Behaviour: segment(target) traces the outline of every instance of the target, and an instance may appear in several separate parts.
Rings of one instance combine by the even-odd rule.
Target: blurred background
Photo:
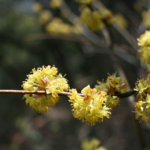
[[[27,78],[26,75],[30,73],[33,68],[50,65],[55,65],[58,69],[59,73],[66,74],[71,88],[75,88],[80,92],[82,88],[89,85],[93,88],[97,84],[97,80],[102,81],[102,79],[106,80],[109,72],[111,74],[117,71],[114,64],[113,60],[110,55],[105,39],[101,31],[97,32],[93,32],[85,27],[86,29],[84,33],[68,34],[66,28],[66,33],[60,34],[49,31],[47,25],[51,20],[51,18],[58,17],[62,19],[64,23],[74,26],[71,18],[64,14],[62,9],[56,9],[51,5],[49,0],[41,0],[37,1],[31,0],[0,0],[0,89],[21,89],[22,82]],[[81,144],[84,139],[95,137],[101,141],[101,145],[105,146],[109,150],[140,150],[145,148],[150,149],[150,125],[138,124],[134,119],[133,110],[128,99],[122,99],[121,103],[112,111],[112,115],[110,119],[105,119],[104,122],[98,123],[94,126],[89,126],[77,119],[73,118],[70,105],[67,97],[62,97],[57,105],[49,110],[52,111],[42,114],[40,114],[25,105],[25,100],[21,98],[24,96],[20,94],[0,94],[0,150],[77,150],[81,149]],[[143,12],[148,11],[149,4],[149,0],[126,0],[122,1],[116,0],[101,0],[100,2],[115,14],[123,14],[125,22],[125,27],[116,29],[113,25],[108,25],[112,36],[114,51],[117,57],[118,62],[123,70],[126,77],[132,89],[134,88],[136,80],[143,74],[146,74],[144,65],[140,63],[136,55],[138,48],[135,40],[150,27],[144,23]],[[69,7],[73,15],[80,17],[80,11],[83,6],[73,0],[65,0],[65,6]],[[42,16],[41,10],[48,11]]]

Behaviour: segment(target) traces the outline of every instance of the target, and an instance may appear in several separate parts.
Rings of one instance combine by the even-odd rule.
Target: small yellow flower
[[[93,2],[93,0],[75,0],[78,2],[82,4],[89,4]]]
[[[44,10],[40,12],[39,18],[39,22],[40,24],[44,24],[48,23],[48,20],[49,22],[52,17],[52,13],[51,12],[47,10]]]
[[[108,93],[111,95],[115,95],[115,93],[124,93],[128,90],[128,86],[125,81],[125,80],[120,77],[116,77],[116,73],[112,74],[114,75],[110,75],[107,79],[106,84],[107,90],[108,88]]]
[[[143,11],[142,16],[143,20],[143,24],[147,27],[149,28],[150,26],[150,12],[148,11]]]
[[[26,106],[28,103],[31,108],[36,110],[37,112],[42,113],[47,112],[49,109],[49,107],[54,106],[55,106],[59,99],[57,98],[53,99],[51,95],[36,95],[38,94],[34,95],[26,94],[25,93],[24,98],[26,98]]]
[[[81,92],[81,93],[86,94],[86,97],[83,97],[79,96],[76,90],[77,89],[72,89],[72,92],[70,96],[68,97],[70,98],[69,102],[71,102],[72,109],[73,113],[73,116],[78,119],[81,120],[87,124],[91,124],[92,126],[96,124],[96,122],[100,122],[104,120],[104,116],[105,117],[109,118],[111,113],[109,110],[109,108],[105,105],[107,101],[108,96],[107,96],[106,92],[98,92],[98,94],[96,89],[91,89],[89,85],[88,86],[84,88]]]
[[[115,105],[118,105],[120,101],[120,98],[116,96],[112,96],[110,95],[109,94],[108,99],[106,103],[106,106],[111,109],[115,107],[117,106]]]
[[[26,104],[28,104],[37,111],[41,113],[42,113],[49,110],[49,106],[55,106],[58,101],[59,98],[58,93],[68,90],[69,86],[66,79],[60,74],[57,74],[57,68],[49,66],[45,67],[44,66],[41,68],[36,69],[38,70],[32,69],[32,73],[34,74],[27,75],[28,79],[25,79],[27,80],[23,82],[23,86],[22,84],[24,90],[32,91],[32,90],[36,91],[41,90],[45,90],[46,92],[46,94],[31,94],[33,95],[25,94],[24,98],[25,97],[26,99]],[[45,95],[47,94],[52,94],[50,95]]]
[[[113,23],[117,24],[120,28],[126,28],[128,26],[128,22],[127,21],[122,14],[117,14],[113,16],[109,21],[109,23]]]
[[[106,83],[104,82],[99,82],[98,80],[98,85],[95,86],[95,87],[99,93],[101,91],[107,92],[108,96],[108,98],[106,104],[107,107],[111,109],[110,110],[118,104],[120,100],[119,97],[115,96],[116,94],[120,93],[124,93],[128,90],[128,86],[125,81],[126,80],[124,80],[120,77],[116,77],[116,73],[113,73],[115,74],[109,76],[106,81]]]
[[[85,140],[83,141],[81,146],[82,148],[82,150],[108,150],[102,146],[98,147],[99,146],[101,142],[97,139],[95,138],[90,139],[92,140]]]
[[[102,29],[102,28],[104,25],[100,18],[99,13],[97,11],[91,12],[91,10],[89,8],[85,7],[81,14],[80,19],[81,17],[81,19],[86,25],[88,27],[92,30],[94,31],[98,31],[98,30]]]
[[[77,28],[76,26],[67,24],[63,22],[63,20],[59,18],[54,18],[50,23],[46,25],[46,31],[50,33],[57,34],[79,34],[80,33]]]
[[[63,0],[51,0],[50,2],[50,6],[55,9],[60,7],[63,3]]]
[[[107,84],[103,82],[97,81],[98,85],[97,85],[94,87],[98,90],[96,91],[103,91],[108,92],[108,90],[106,86],[107,86]]]
[[[138,56],[140,57],[141,61],[145,63],[147,66],[149,71],[150,69],[150,31],[145,31],[145,33],[140,36],[137,40],[138,41],[138,45],[141,46],[140,50],[138,50]]]
[[[136,86],[134,90],[137,91],[138,91],[137,98],[136,96],[137,102],[134,102],[135,107],[135,111],[134,111],[136,114],[136,119],[139,119],[141,123],[142,122],[146,123],[149,122],[150,122],[150,74],[149,73],[145,80],[144,78],[143,78],[139,80],[136,82]]]
[[[145,31],[145,33],[140,36],[141,37],[137,39],[138,43],[139,46],[144,47],[149,47],[150,45],[150,31]]]
[[[33,8],[32,6],[33,11],[38,12],[40,12],[43,8],[42,4],[37,2],[38,3],[34,3]]]
[[[142,123],[146,123],[150,122],[150,103],[146,102],[148,101],[146,100],[150,98],[149,95],[148,95],[145,101],[139,101],[134,103],[135,107],[135,111],[134,111],[136,114],[136,119],[139,119],[139,122],[141,123],[144,122]]]
[[[96,85],[95,88],[99,91],[104,91],[113,96],[114,95],[117,93],[124,93],[128,90],[128,86],[125,81],[125,80],[120,77],[116,77],[116,73],[113,73],[115,74],[109,76],[106,81],[106,83],[100,82],[97,83],[100,85]]]
[[[108,23],[109,23],[109,21],[113,16],[112,12],[110,10],[102,8],[101,6],[99,9],[100,18]]]

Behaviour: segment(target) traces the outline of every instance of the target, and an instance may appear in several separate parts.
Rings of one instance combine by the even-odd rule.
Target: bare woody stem
[[[46,94],[46,91],[42,90],[37,91],[33,91],[19,90],[10,90],[2,89],[4,90],[0,90],[0,94]],[[125,93],[121,94],[116,94],[116,96],[118,96],[120,98],[125,98],[130,96],[134,94],[136,91],[132,90]],[[68,96],[72,93],[70,92],[62,92],[57,94],[61,95],[59,96]],[[80,93],[77,94],[83,97],[84,97],[87,95]]]

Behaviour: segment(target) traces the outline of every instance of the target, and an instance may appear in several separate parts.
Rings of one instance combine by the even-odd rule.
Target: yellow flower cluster
[[[122,28],[126,28],[128,26],[128,22],[127,21],[122,14],[117,14],[113,16],[109,21],[109,23],[114,23],[118,25],[118,26]]]
[[[141,46],[140,50],[138,51],[139,53],[140,59],[148,66],[148,70],[150,70],[150,31],[145,31],[145,33],[140,36],[141,37],[137,39],[138,41],[138,45]]]
[[[136,96],[137,102],[134,103],[135,107],[136,119],[139,119],[141,123],[142,122],[146,123],[149,122],[150,122],[150,94],[149,96],[150,92],[150,75],[149,73],[145,80],[143,79],[141,79],[136,82],[136,86],[134,90],[137,91],[138,91],[137,98]]]
[[[45,24],[49,22],[52,17],[52,13],[51,12],[47,10],[44,10],[40,12],[39,17],[39,23],[41,24]]]
[[[50,23],[46,25],[46,31],[50,33],[59,34],[80,34],[80,33],[76,26],[70,25],[63,22],[62,19],[58,18],[54,18]]]
[[[102,146],[98,147],[99,146],[101,142],[97,139],[95,138],[90,139],[92,140],[85,140],[83,141],[81,146],[83,150],[108,150],[106,148]]]
[[[48,10],[44,10],[44,9],[41,3],[36,3],[34,4],[32,10],[33,8],[33,11],[37,12],[39,15],[39,23],[43,25],[49,22],[52,17],[53,17],[52,13]]]
[[[103,91],[107,92],[108,96],[109,94],[108,99],[106,105],[108,107],[112,109],[114,107],[119,103],[119,97],[115,96],[116,94],[120,93],[124,93],[128,90],[128,86],[125,81],[125,80],[120,77],[116,77],[116,73],[113,73],[115,74],[109,76],[106,81],[107,82],[99,82],[98,80],[98,85],[97,85],[94,87],[98,90],[96,91]]]
[[[110,118],[109,117],[111,113],[109,110],[109,108],[105,105],[108,97],[106,92],[97,92],[97,90],[95,89],[91,89],[89,85],[80,92],[86,95],[86,97],[83,97],[79,96],[76,90],[77,89],[72,89],[72,92],[70,96],[68,97],[70,98],[69,102],[71,102],[72,109],[73,113],[73,116],[78,119],[81,120],[87,124],[91,124],[91,126],[95,125],[97,123],[95,122],[100,122],[104,120],[104,117]]]
[[[27,80],[23,82],[23,86],[22,84],[24,90],[32,91],[45,90],[46,92],[46,94],[50,94],[52,95],[36,94],[31,95],[29,94],[25,94],[24,96],[26,99],[26,104],[28,104],[37,111],[41,113],[42,113],[49,110],[49,106],[55,106],[59,99],[58,93],[68,90],[69,86],[66,79],[60,74],[57,74],[57,68],[49,66],[45,67],[44,66],[41,68],[36,69],[38,70],[32,69],[32,74],[27,75],[28,79],[25,79]]]
[[[147,27],[149,28],[150,26],[150,12],[148,11],[143,11],[142,16],[143,20],[143,24]]]
[[[128,24],[126,20],[123,16],[122,14],[118,14],[114,15],[113,14],[110,10],[100,7],[99,9],[99,13],[101,20],[102,20],[106,23],[109,24],[114,23],[118,25],[119,27],[123,28],[127,27]]]
[[[107,9],[105,9],[101,7],[100,6],[98,13],[99,11],[100,18],[107,23],[110,23],[111,18],[112,20],[113,15],[111,11]]]
[[[93,2],[93,0],[75,0],[78,2],[82,4],[89,4]]]
[[[82,12],[80,17],[81,19],[86,25],[88,27],[92,30],[94,31],[98,31],[98,30],[102,29],[102,28],[104,25],[100,18],[99,13],[100,12],[96,11],[92,12],[89,8],[85,7]]]
[[[103,28],[104,24],[108,23],[106,24],[114,23],[121,27],[122,28],[128,27],[127,26],[128,24],[124,17],[121,14],[113,15],[112,12],[107,9],[100,7],[98,11],[93,11],[93,12],[87,7],[83,7],[83,9],[80,17],[81,19],[86,25],[88,27],[92,30],[95,31],[97,31]]]
[[[43,5],[42,7],[41,3],[37,3],[39,2],[35,3],[34,4],[32,8],[34,10],[32,11],[39,12],[43,9]]]
[[[55,9],[60,7],[63,3],[63,0],[51,0],[50,2],[50,6]]]

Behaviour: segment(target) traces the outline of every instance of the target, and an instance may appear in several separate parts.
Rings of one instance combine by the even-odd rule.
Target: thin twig
[[[37,91],[33,91],[19,90],[12,90],[2,89],[4,90],[0,90],[0,94],[46,94],[46,91],[42,90]],[[68,96],[72,93],[70,92],[62,92],[57,94],[61,95],[59,96]],[[81,96],[84,97],[87,95],[80,93],[77,94]]]
[[[137,45],[135,40],[133,36],[132,38],[132,36],[126,29],[122,28],[121,28],[116,24],[114,23],[112,24],[113,26],[125,39],[133,48],[135,50],[137,50]],[[96,0],[93,2],[93,6],[98,9],[100,8],[98,7],[101,7],[105,9],[107,8],[100,2],[101,1]]]
[[[86,44],[91,42],[87,39],[85,38],[84,38],[79,35],[71,35],[57,34],[50,34],[46,33],[48,34],[36,33],[38,34],[32,34],[26,35],[23,39],[23,40],[28,41],[36,40],[51,39],[57,39],[66,40],[78,42],[82,44]]]
[[[1,91],[0,89],[0,94],[46,94],[46,91],[42,90],[36,91],[32,91],[20,90],[16,90],[2,89]],[[120,98],[125,98],[130,96],[134,94],[136,91],[132,90],[130,91],[125,92],[127,93],[117,94],[115,95],[118,96]],[[58,93],[58,95],[63,96],[67,96],[71,95],[71,92],[60,92],[62,93]],[[80,93],[77,94],[83,97],[84,97],[87,95]]]
[[[79,18],[79,17],[76,16],[64,1],[60,8],[60,10],[62,13],[71,23],[76,24],[76,26],[83,36],[86,38],[92,43],[100,47],[105,47],[105,43],[103,39],[102,39],[97,35],[94,33],[83,24]]]

